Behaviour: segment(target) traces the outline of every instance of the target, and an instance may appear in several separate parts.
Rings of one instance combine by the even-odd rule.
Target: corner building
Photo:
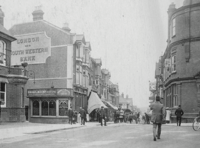
[[[26,106],[29,108],[29,112],[28,116],[30,122],[47,123],[64,123],[68,122],[68,109],[71,105],[73,109],[78,110],[80,106],[86,108],[87,88],[82,85],[82,59],[81,57],[83,52],[82,50],[85,43],[84,38],[72,33],[70,33],[70,29],[66,23],[62,29],[42,19],[44,13],[41,9],[37,9],[32,13],[33,17],[33,22],[24,23],[15,25],[11,27],[10,31],[17,39],[17,41],[13,43],[12,59],[12,65],[16,67],[21,67],[19,66],[25,63],[29,63],[27,67],[25,67],[29,72],[29,76],[30,78],[26,85],[25,92],[27,97],[25,101]],[[80,67],[77,70],[77,74],[75,67]]]
[[[162,73],[163,88],[164,96],[164,102],[167,107],[173,108],[181,105],[185,113],[183,118],[186,122],[194,118],[199,111],[200,103],[200,42],[200,0],[185,0],[182,7],[176,9],[174,4],[170,4],[168,11],[168,41],[167,39],[168,44],[165,53],[162,57],[162,64],[161,64],[163,68]]]
[[[26,120],[25,116],[25,112],[24,99],[25,99],[24,95],[24,91],[25,85],[28,79],[26,71],[24,69],[16,67],[11,67],[11,52],[12,48],[11,43],[17,39],[11,35],[9,31],[4,28],[4,14],[0,7],[0,122],[22,122]]]

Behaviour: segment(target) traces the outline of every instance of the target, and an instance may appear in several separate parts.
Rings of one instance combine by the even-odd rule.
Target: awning
[[[100,108],[99,109],[103,106],[105,108],[107,108],[101,100],[97,94],[98,93],[96,93],[92,91],[91,92],[88,102],[88,111],[89,115],[94,109]]]
[[[9,83],[7,79],[8,78],[4,78],[0,77],[0,82],[7,83]]]
[[[109,107],[115,110],[118,110],[118,108],[110,103],[111,102],[103,101],[104,103],[105,104]]]

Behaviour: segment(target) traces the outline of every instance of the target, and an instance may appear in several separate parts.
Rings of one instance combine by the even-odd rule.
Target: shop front
[[[31,100],[29,101],[30,111],[30,116],[29,120],[30,122],[39,123],[54,123],[52,124],[61,123],[68,123],[68,110],[71,105],[71,104],[73,97],[73,91],[72,89],[60,88],[49,88],[45,89],[28,89],[27,92],[27,97]]]

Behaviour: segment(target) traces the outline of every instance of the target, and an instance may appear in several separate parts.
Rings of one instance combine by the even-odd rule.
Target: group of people
[[[77,123],[78,121],[77,122],[78,118],[78,113],[76,111],[72,110],[71,106],[68,111],[69,123],[70,124],[72,125],[73,124]],[[86,112],[81,106],[79,112],[80,118],[81,120],[80,121],[81,125],[85,125],[85,121],[88,121],[86,120],[87,114]]]
[[[71,107],[70,107],[68,111],[69,123],[70,124],[72,124],[70,125],[77,123],[78,121],[77,122],[78,115],[77,115],[79,112],[80,118],[80,123],[81,125],[85,125],[85,123],[87,120],[87,114],[85,110],[81,107],[80,108],[78,113],[75,111],[73,111]],[[106,124],[107,117],[106,119],[106,112],[103,106],[102,106],[100,110],[98,111],[100,116],[101,127],[102,125],[103,127],[103,120],[104,122],[104,126],[108,126]]]
[[[153,140],[156,141],[156,139],[160,139],[161,133],[161,126],[164,120],[170,118],[170,113],[167,117],[166,115],[166,111],[164,106],[160,101],[160,97],[158,96],[156,96],[156,101],[150,105],[150,109],[152,110],[151,121],[153,124]],[[182,110],[180,105],[179,105],[177,110],[175,112],[176,117],[177,121],[177,126],[181,126],[181,122],[183,114],[184,114],[183,110]]]

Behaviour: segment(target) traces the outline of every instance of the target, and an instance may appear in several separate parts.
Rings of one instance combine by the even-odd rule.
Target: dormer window
[[[4,43],[1,39],[0,41],[0,65],[4,65],[5,67],[6,63],[6,57],[7,59],[6,54],[6,46],[5,41]]]

